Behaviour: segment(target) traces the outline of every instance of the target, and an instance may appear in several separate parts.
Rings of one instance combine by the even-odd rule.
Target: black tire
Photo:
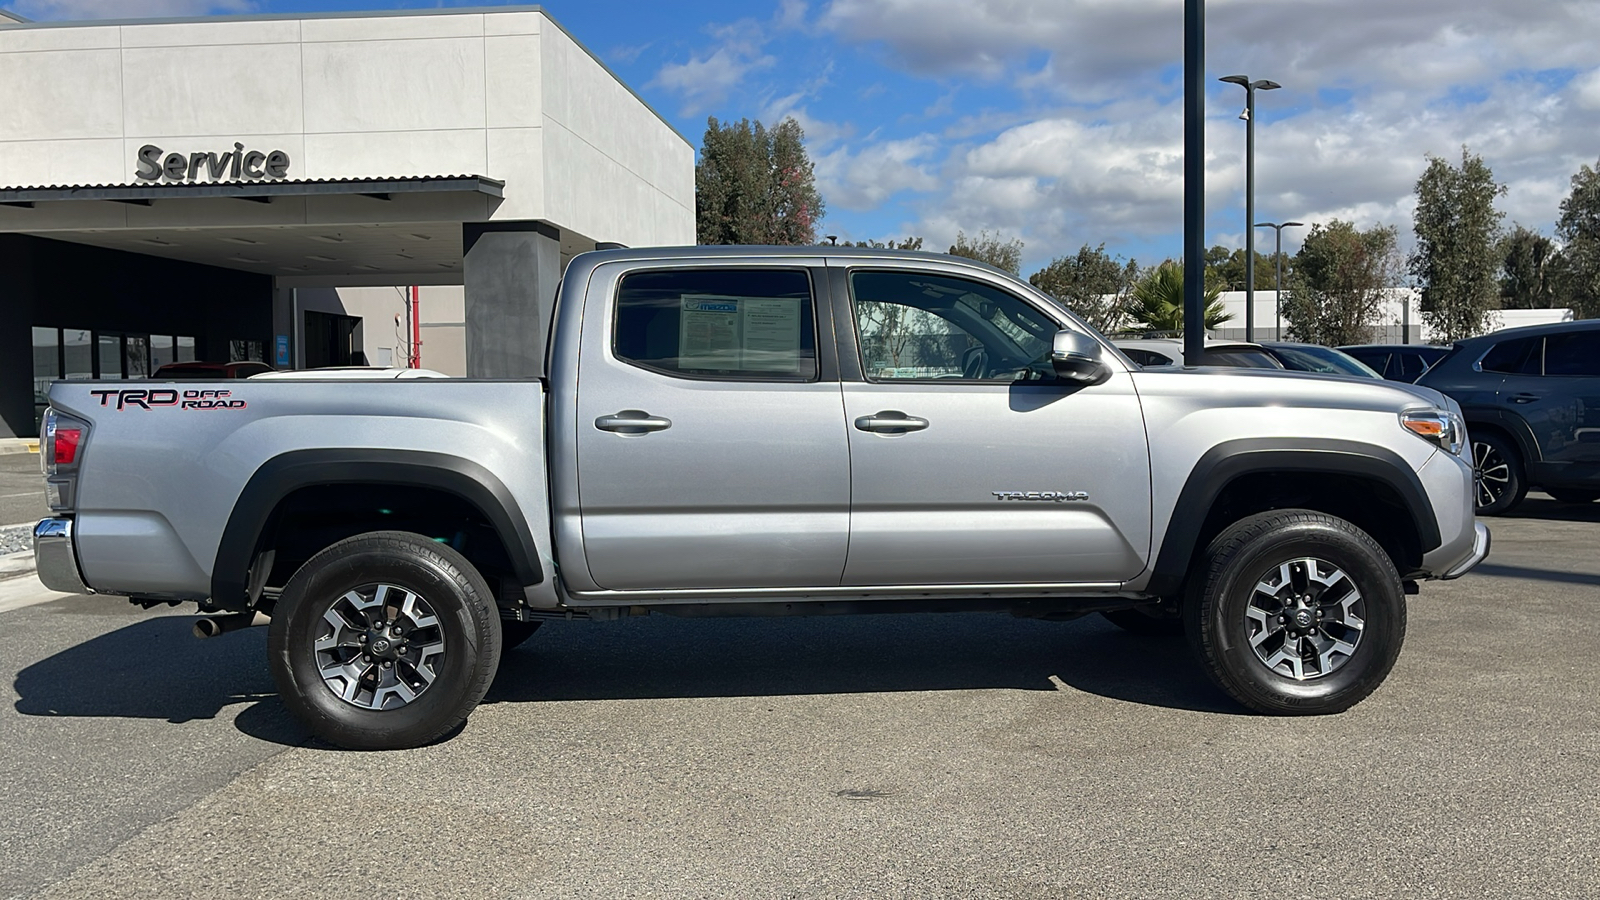
[[[1557,501],[1569,504],[1589,504],[1600,498],[1600,490],[1582,489],[1561,489],[1547,488],[1546,491]]]
[[[274,609],[269,630],[269,665],[284,703],[316,736],[340,747],[355,750],[403,749],[429,744],[461,725],[489,688],[501,654],[502,630],[497,608],[487,582],[459,552],[419,534],[391,531],[369,533],[345,539],[319,552],[290,579]],[[319,659],[341,686],[356,696],[344,700],[319,669]],[[391,640],[384,622],[413,628],[402,640]],[[381,645],[393,661],[385,665],[361,654]],[[317,650],[318,639],[351,636],[334,647]],[[379,688],[380,679],[398,679],[409,676],[413,684]],[[411,614],[381,599],[397,597],[407,604]],[[349,625],[342,630],[325,617],[337,606],[333,615]],[[358,679],[339,675],[339,671],[365,670]],[[337,661],[348,655],[348,669],[337,669]],[[350,602],[352,596],[369,606],[363,611]],[[437,653],[414,665],[419,652]],[[398,692],[418,688],[409,700]],[[403,600],[414,593],[418,601]]]
[[[1222,690],[1253,711],[1282,715],[1341,713],[1372,693],[1388,675],[1402,647],[1406,626],[1403,586],[1391,559],[1371,537],[1345,520],[1309,510],[1280,510],[1248,517],[1220,533],[1198,560],[1183,610],[1190,643],[1207,674]],[[1289,585],[1285,594],[1326,598],[1328,619],[1307,615],[1309,638],[1294,638],[1296,611],[1283,609],[1287,621],[1261,611],[1268,595],[1257,590],[1275,580]],[[1290,652],[1292,648],[1322,648],[1329,638],[1338,638],[1354,649],[1338,658]],[[1360,597],[1338,611],[1339,620],[1356,616],[1365,621],[1359,633],[1335,619],[1332,609],[1354,589]],[[1334,578],[1324,587],[1305,580],[1303,559],[1314,562],[1320,577]],[[1281,629],[1263,640],[1260,652],[1251,644],[1252,630]],[[1288,657],[1269,668],[1269,657],[1282,653]],[[1286,564],[1291,578],[1286,581],[1278,574]],[[1269,620],[1253,626],[1251,615]]]
[[[530,638],[542,625],[541,621],[520,622],[501,619],[502,639],[502,652],[508,651],[520,645]]]
[[[1099,614],[1113,624],[1133,634],[1144,636],[1172,636],[1184,634],[1184,624],[1180,615],[1163,616],[1152,614],[1141,609],[1131,608],[1119,610],[1104,611]]]
[[[1484,516],[1505,515],[1523,501],[1528,489],[1523,462],[1517,449],[1509,440],[1494,432],[1471,436],[1475,479],[1475,494],[1476,514]]]

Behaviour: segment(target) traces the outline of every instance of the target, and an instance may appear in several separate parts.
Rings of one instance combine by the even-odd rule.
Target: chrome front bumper
[[[94,593],[84,582],[78,569],[73,538],[73,520],[64,518],[49,518],[39,522],[34,529],[33,538],[37,576],[46,587],[54,591],[79,594],[90,594]]]
[[[1491,538],[1490,531],[1484,523],[1477,521],[1474,525],[1474,534],[1472,551],[1469,557],[1446,571],[1443,575],[1439,576],[1441,580],[1446,580],[1458,578],[1470,571],[1486,558],[1490,550],[1491,544]]]

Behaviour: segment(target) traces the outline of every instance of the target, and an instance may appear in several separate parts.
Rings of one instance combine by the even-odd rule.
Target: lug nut
[[[368,640],[368,636],[364,633],[358,637],[359,642],[364,643]]]

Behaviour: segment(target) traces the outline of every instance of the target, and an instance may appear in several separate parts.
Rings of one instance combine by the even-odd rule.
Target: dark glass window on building
[[[804,271],[767,269],[753,270],[688,269],[630,274],[623,279],[618,294],[613,347],[618,359],[673,376],[744,381],[813,381],[817,376],[816,345],[813,304],[809,277]]]

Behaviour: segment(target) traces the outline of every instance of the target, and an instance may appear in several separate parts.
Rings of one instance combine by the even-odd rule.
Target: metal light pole
[[[1287,221],[1282,223],[1256,223],[1255,227],[1270,227],[1274,229],[1276,238],[1275,257],[1276,274],[1275,281],[1275,340],[1282,340],[1281,323],[1282,256],[1282,243],[1281,232],[1284,227],[1297,227],[1305,224],[1297,221]]]
[[[1253,169],[1254,147],[1254,94],[1256,90],[1269,90],[1281,88],[1281,84],[1265,79],[1252,82],[1246,75],[1232,75],[1218,79],[1223,82],[1238,84],[1246,90],[1246,107],[1239,117],[1247,122],[1246,173],[1246,226],[1253,225],[1253,204],[1254,182]],[[1254,341],[1254,261],[1253,228],[1246,227],[1246,308],[1245,341]]]
[[[1186,366],[1200,366],[1204,352],[1204,180],[1205,176],[1204,153],[1205,102],[1204,93],[1205,46],[1204,33],[1204,0],[1185,0],[1184,58],[1185,62],[1184,141],[1184,361]]]

